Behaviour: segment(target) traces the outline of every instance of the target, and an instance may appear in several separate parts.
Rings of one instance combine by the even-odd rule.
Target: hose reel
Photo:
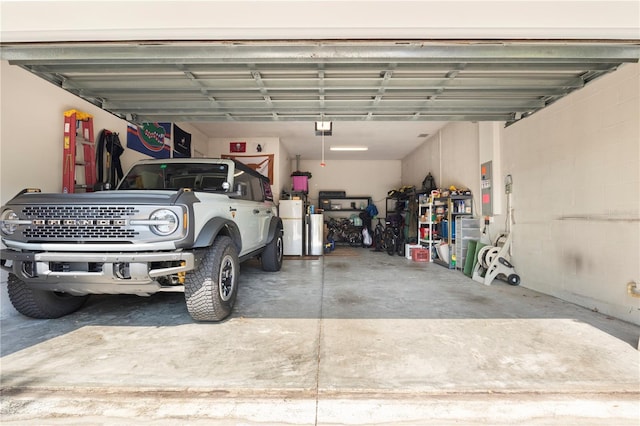
[[[472,279],[489,286],[495,278],[500,278],[505,280],[511,285],[520,285],[520,276],[516,274],[514,266],[510,263],[511,245],[512,241],[511,224],[513,219],[512,214],[510,198],[512,190],[512,179],[510,174],[505,179],[505,191],[507,195],[507,211],[506,232],[498,237],[493,245],[487,245],[478,250],[477,257],[477,262],[473,270]]]
[[[484,246],[478,252],[476,265],[474,269],[472,278],[489,286],[495,278],[505,279],[510,285],[519,285],[520,281],[520,277],[515,272],[514,266],[510,263],[508,258],[511,241],[510,235],[508,236],[500,236],[495,245]],[[507,237],[503,240],[501,240],[502,237]],[[497,244],[502,244],[500,247]]]

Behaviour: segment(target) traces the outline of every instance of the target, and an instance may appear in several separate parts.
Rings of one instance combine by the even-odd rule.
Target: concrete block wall
[[[503,173],[513,175],[514,241],[514,262],[525,286],[627,321],[640,324],[640,299],[627,295],[627,282],[640,283],[640,64],[628,64],[611,74],[603,77],[532,116],[503,130],[502,141]]]

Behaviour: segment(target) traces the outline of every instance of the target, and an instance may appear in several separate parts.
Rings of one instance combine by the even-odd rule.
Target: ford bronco
[[[233,159],[192,159],[143,160],[133,166],[114,190],[70,194],[42,193],[38,190],[24,190],[0,209],[0,235],[5,246],[0,255],[2,268],[8,271],[8,292],[11,303],[21,314],[35,318],[57,318],[77,311],[91,294],[127,294],[148,295],[158,292],[184,292],[188,312],[196,321],[220,321],[231,313],[237,295],[240,262],[257,256],[264,271],[280,271],[283,258],[283,227],[274,204],[269,179]]]

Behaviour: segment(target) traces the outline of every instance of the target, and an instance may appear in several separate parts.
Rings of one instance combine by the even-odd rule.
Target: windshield
[[[227,164],[195,163],[160,163],[135,165],[121,182],[118,187],[119,190],[131,189],[148,190],[177,190],[181,188],[188,188],[205,191],[224,191],[223,184],[227,179],[228,169]]]

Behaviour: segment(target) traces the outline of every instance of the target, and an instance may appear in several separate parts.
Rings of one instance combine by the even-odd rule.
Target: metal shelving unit
[[[355,212],[360,212],[365,210],[371,202],[371,196],[345,196],[343,197],[319,197],[319,205],[318,207],[323,209],[325,214],[326,213]]]
[[[473,199],[472,195],[452,195],[454,196],[429,198],[427,203],[420,203],[418,213],[418,242],[422,245],[428,248],[430,255],[430,261],[437,263],[452,269],[463,266],[457,258],[456,243],[456,227],[455,223],[462,218],[473,218]],[[441,259],[434,252],[435,246],[443,241],[447,243],[449,248],[449,259]],[[452,263],[452,254],[456,254],[456,265]]]

